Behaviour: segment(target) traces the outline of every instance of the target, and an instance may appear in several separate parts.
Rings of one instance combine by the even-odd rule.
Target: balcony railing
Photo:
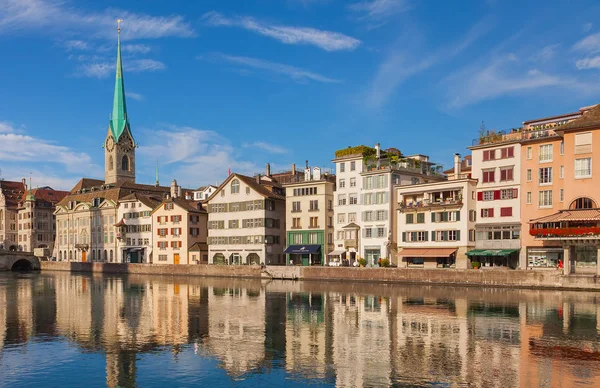
[[[425,199],[426,200],[400,203],[400,210],[408,210],[413,209],[435,207],[456,206],[460,206],[464,203],[459,199],[450,199],[438,201],[432,201]]]
[[[553,228],[536,228],[530,229],[530,234],[536,238],[550,238],[573,237],[583,237],[600,236],[600,227],[595,226],[591,227],[575,227]]]
[[[543,129],[529,130],[513,129],[498,131],[489,131],[484,135],[472,140],[472,146],[507,142],[548,138],[557,136],[554,129],[545,128]]]

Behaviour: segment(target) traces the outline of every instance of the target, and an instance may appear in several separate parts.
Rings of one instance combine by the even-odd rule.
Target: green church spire
[[[117,143],[121,135],[129,125],[127,114],[122,66],[121,56],[120,35],[120,25],[121,19],[117,20],[118,26],[118,45],[116,69],[116,75],[114,97],[113,108],[110,123],[110,128],[115,141]]]

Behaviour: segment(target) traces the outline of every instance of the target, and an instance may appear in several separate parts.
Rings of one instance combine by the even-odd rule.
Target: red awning
[[[431,258],[440,257],[447,257],[456,252],[457,248],[403,248],[398,254],[399,257],[433,257]]]

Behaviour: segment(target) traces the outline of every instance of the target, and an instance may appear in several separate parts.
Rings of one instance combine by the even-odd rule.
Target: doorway
[[[179,265],[180,263],[180,255],[179,253],[175,253],[174,256],[174,263],[175,265]]]
[[[82,262],[86,262],[87,260],[87,253],[86,251],[82,251]]]

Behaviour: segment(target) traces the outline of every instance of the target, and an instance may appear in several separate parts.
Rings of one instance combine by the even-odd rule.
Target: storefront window
[[[528,267],[535,268],[554,267],[558,267],[558,261],[562,259],[563,254],[562,249],[555,249],[551,250],[543,249],[529,249],[528,252]]]
[[[576,267],[580,268],[596,266],[597,258],[597,248],[593,246],[575,246]]]

